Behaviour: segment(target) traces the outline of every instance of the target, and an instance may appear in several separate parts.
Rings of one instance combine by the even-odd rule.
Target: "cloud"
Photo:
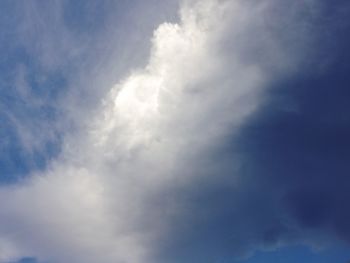
[[[5,262],[11,259],[20,257],[20,255],[19,251],[17,251],[16,247],[8,241],[6,240],[2,240],[1,238],[0,243],[0,262]]]
[[[128,262],[133,263],[158,262],[207,262],[221,255],[240,256],[253,249],[269,245],[274,246],[297,239],[299,231],[285,224],[273,198],[274,194],[262,191],[257,185],[261,180],[242,177],[242,156],[219,152],[229,140],[234,140],[251,116],[261,105],[263,96],[271,85],[298,70],[309,43],[308,29],[305,20],[297,20],[302,4],[282,4],[277,1],[229,1],[205,0],[201,1],[186,1],[181,5],[179,22],[160,23],[153,35],[149,59],[144,67],[135,68],[106,93],[101,104],[85,112],[86,117],[76,116],[80,130],[66,135],[60,156],[53,160],[45,171],[36,173],[18,184],[0,188],[0,198],[7,201],[0,205],[0,235],[5,244],[12,244],[1,247],[9,255],[3,261],[13,260],[19,256],[33,256],[43,261],[64,262]],[[215,228],[218,223],[230,227],[229,237],[224,236],[223,228]],[[92,76],[80,74],[82,84],[90,81]],[[66,107],[66,112],[74,112],[74,99]],[[284,24],[289,24],[291,32],[283,32]],[[58,60],[45,60],[47,64],[54,65]],[[208,254],[199,251],[204,247],[208,248]],[[100,98],[104,92],[91,93]],[[287,44],[298,38],[297,45]],[[111,82],[105,80],[94,87]],[[222,241],[220,248],[213,242]],[[12,246],[16,248],[16,253],[12,253]],[[182,245],[187,242],[188,250]]]
[[[3,58],[0,62],[1,73],[0,77],[1,87],[0,112],[1,126],[1,156],[2,184],[16,181],[31,171],[45,168],[47,163],[61,151],[62,137],[84,125],[84,121],[112,85],[134,65],[142,65],[146,58],[149,43],[148,39],[154,27],[166,17],[171,17],[170,10],[174,5],[165,1],[157,5],[151,2],[145,6],[139,1],[134,1],[127,4],[122,2],[100,1],[98,9],[93,1],[76,2],[56,1],[47,5],[39,4],[36,0],[23,4],[15,2],[1,3],[1,35],[2,43],[0,47]],[[124,14],[133,13],[136,17],[129,16]],[[159,13],[159,15],[146,15],[149,13]],[[94,17],[93,21],[88,21],[92,14]]]
[[[223,145],[201,160],[198,166],[204,166],[202,173],[210,175],[199,177],[186,191],[182,191],[182,202],[187,210],[186,220],[177,220],[174,224],[168,242],[163,243],[161,259],[167,262],[212,262],[232,259],[248,255],[252,251],[257,250],[273,249],[279,246],[294,244],[303,244],[319,249],[328,245],[349,241],[349,210],[344,207],[344,200],[348,199],[349,182],[348,177],[348,139],[345,135],[349,128],[349,120],[342,115],[347,111],[346,97],[348,93],[346,89],[349,83],[347,75],[349,59],[344,57],[350,39],[346,36],[349,29],[349,23],[339,23],[341,17],[349,12],[349,5],[345,3],[331,11],[327,7],[319,8],[319,16],[313,17],[312,24],[316,26],[311,31],[318,44],[316,52],[306,49],[304,67],[298,73],[281,79],[270,88],[265,90],[264,99],[259,107],[240,128],[238,134]],[[305,25],[303,20],[301,30],[310,29],[310,21]],[[316,29],[323,28],[322,34]],[[327,22],[323,20],[327,13]],[[282,33],[278,39],[284,38]],[[292,46],[286,45],[287,50]]]

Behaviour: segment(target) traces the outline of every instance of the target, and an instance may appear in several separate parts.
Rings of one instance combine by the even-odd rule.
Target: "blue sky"
[[[316,252],[304,247],[295,246],[297,247],[284,248],[276,251],[260,253],[262,252],[256,253],[252,258],[241,262],[253,263],[257,263],[274,262],[278,263],[307,262],[314,263],[343,262],[347,262],[349,258],[349,251],[347,247],[332,248],[321,251]]]
[[[288,2],[279,0],[247,1],[192,0],[72,1],[68,0],[36,1],[5,1],[0,2],[0,218],[0,263],[119,263],[194,263],[245,263],[290,262],[321,263],[348,262],[350,258],[350,210],[348,206],[350,182],[350,105],[350,59],[348,49],[350,42],[350,4],[346,1],[309,0]]]

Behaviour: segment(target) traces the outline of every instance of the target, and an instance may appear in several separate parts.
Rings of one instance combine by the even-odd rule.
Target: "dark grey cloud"
[[[272,249],[276,247],[293,244],[307,244],[311,246],[321,247],[336,243],[350,244],[350,207],[348,203],[350,184],[350,123],[349,112],[350,60],[348,49],[350,42],[349,4],[341,1],[331,8],[325,0],[318,5],[317,14],[314,12],[311,20],[303,18],[297,25],[308,25],[313,42],[306,41],[308,48],[302,60],[302,69],[288,77],[279,79],[264,95],[264,101],[259,109],[239,130],[239,136],[212,152],[210,156],[203,157],[202,162],[204,176],[187,187],[178,191],[183,194],[182,204],[187,212],[185,217],[173,222],[173,230],[164,244],[160,262],[233,262],[237,257],[242,258],[257,249]],[[290,33],[286,30],[286,48],[292,50],[299,45],[297,31]],[[251,44],[261,48],[261,42]],[[262,54],[263,58],[268,59],[269,53]],[[255,54],[252,58],[260,58]]]

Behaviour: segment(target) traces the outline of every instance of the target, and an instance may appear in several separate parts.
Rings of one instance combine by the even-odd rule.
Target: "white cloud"
[[[269,71],[272,64],[282,72],[291,69],[282,67],[281,59],[286,60],[286,55],[272,36],[260,45],[251,45],[250,41],[254,41],[256,30],[268,30],[260,24],[260,17],[267,14],[265,6],[254,6],[238,1],[205,0],[201,1],[188,1],[182,5],[179,23],[163,23],[154,32],[150,57],[146,67],[135,70],[127,77],[112,88],[85,130],[66,138],[63,153],[44,173],[34,175],[23,183],[10,187],[3,187],[0,191],[0,199],[7,201],[0,204],[0,233],[3,239],[15,245],[25,255],[55,262],[93,262],[110,263],[121,262],[136,263],[152,262],[153,253],[157,253],[157,243],[167,232],[168,225],[174,217],[181,215],[181,210],[175,195],[163,200],[156,200],[157,196],[191,180],[188,176],[197,176],[195,166],[183,167],[189,161],[222,141],[225,136],[233,133],[259,105],[259,95],[275,76]],[[276,53],[272,61],[265,63],[247,58],[246,52],[257,52],[256,48],[264,52]],[[1,260],[9,260],[13,255],[9,252],[9,257]],[[232,39],[228,46],[223,42]]]

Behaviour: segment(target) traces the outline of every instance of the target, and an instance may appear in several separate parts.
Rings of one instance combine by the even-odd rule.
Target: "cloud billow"
[[[342,120],[331,122],[330,126],[322,126],[327,120],[314,113],[321,111],[321,104],[309,104],[313,90],[305,79],[300,78],[310,60],[317,60],[317,54],[310,47],[318,37],[314,24],[319,18],[323,6],[311,1],[285,4],[280,1],[241,1],[195,0],[181,2],[178,22],[161,23],[153,33],[149,58],[143,67],[133,68],[113,86],[95,94],[102,98],[100,103],[90,103],[85,117],[74,116],[78,129],[64,137],[61,154],[52,161],[45,170],[35,173],[22,182],[0,188],[0,198],[7,201],[0,205],[0,263],[28,256],[36,258],[40,261],[90,263],[128,262],[133,263],[162,262],[211,262],[239,258],[259,249],[268,249],[293,243],[316,244],[315,235],[324,241],[338,236],[348,241],[348,213],[338,202],[347,198],[346,160],[347,148],[339,145],[335,134],[345,135],[347,123]],[[80,73],[85,84],[94,77]],[[336,168],[341,170],[331,180],[329,174]],[[322,80],[319,93],[328,91]],[[74,111],[74,104],[68,104],[66,113]],[[293,81],[306,86],[296,90]],[[324,158],[329,161],[321,170]],[[347,93],[340,85],[337,91]],[[338,189],[340,181],[345,189]],[[312,133],[321,126],[326,128]],[[329,144],[321,142],[327,137]],[[73,92],[67,96],[79,96]]]

